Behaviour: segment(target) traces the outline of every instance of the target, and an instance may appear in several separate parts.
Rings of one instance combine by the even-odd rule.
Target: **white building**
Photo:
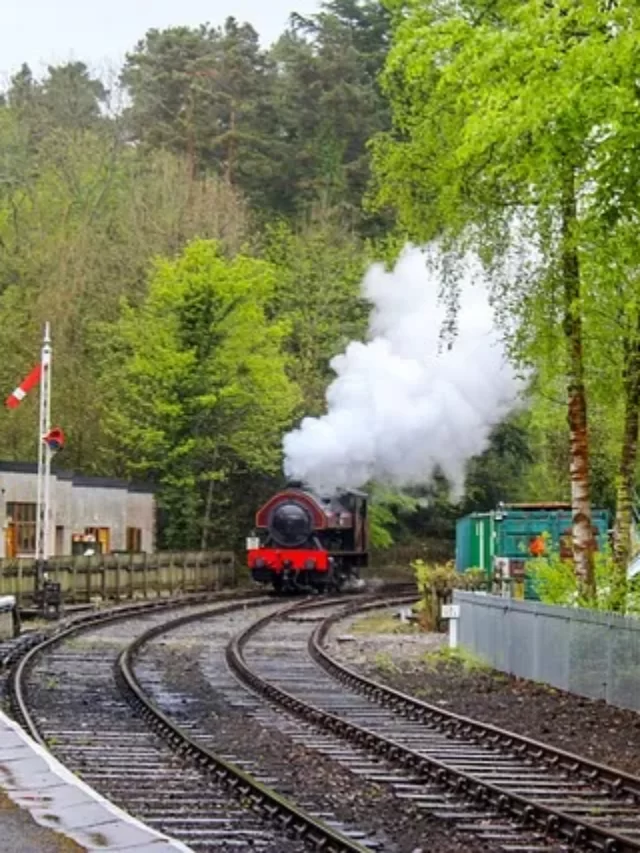
[[[49,553],[53,556],[65,556],[82,550],[82,539],[93,534],[98,544],[97,552],[108,553],[117,551],[152,552],[155,547],[155,527],[156,505],[152,487],[112,479],[80,476],[66,471],[51,471],[51,510]],[[30,463],[0,462],[0,557],[35,557],[37,493],[37,465]]]

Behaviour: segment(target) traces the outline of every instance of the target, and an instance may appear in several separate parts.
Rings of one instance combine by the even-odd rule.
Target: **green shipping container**
[[[481,568],[489,571],[492,567],[495,548],[495,522],[493,513],[477,514],[470,515],[458,520],[456,526],[456,568],[460,571],[464,571],[470,568]]]
[[[544,534],[548,534],[552,548],[567,556],[571,553],[571,511],[567,504],[512,504],[500,506],[497,510],[486,513],[474,513],[458,520],[456,526],[456,569],[463,572],[471,568],[480,568],[492,574],[494,556],[527,561],[532,558],[530,547],[535,540]],[[599,550],[606,548],[609,525],[609,513],[605,510],[593,510],[593,523]],[[531,585],[527,583],[526,597],[533,597]]]

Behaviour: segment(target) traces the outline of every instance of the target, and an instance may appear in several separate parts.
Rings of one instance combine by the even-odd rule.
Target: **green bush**
[[[410,564],[414,572],[420,598],[418,608],[420,614],[419,619],[421,627],[425,630],[442,630],[440,615],[441,605],[451,600],[453,590],[457,588],[467,590],[485,588],[487,580],[485,571],[478,569],[471,569],[464,573],[457,572],[454,562],[438,563],[428,563],[418,558]]]
[[[561,559],[558,551],[551,549],[547,555],[529,561],[527,571],[533,582],[533,586],[542,603],[565,606],[574,606],[603,611],[612,611],[615,598],[616,572],[610,549],[594,554],[594,564],[596,584],[596,598],[585,596],[579,587],[573,562]],[[630,582],[626,597],[626,613],[640,615],[640,586],[637,580]]]

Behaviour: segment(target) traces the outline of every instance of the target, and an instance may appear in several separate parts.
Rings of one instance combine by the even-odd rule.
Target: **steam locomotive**
[[[367,495],[357,491],[345,491],[330,497],[321,497],[294,482],[273,496],[256,512],[256,533],[247,539],[248,564],[254,581],[272,585],[276,591],[339,591],[344,585],[360,585],[360,570],[368,565],[368,538]]]

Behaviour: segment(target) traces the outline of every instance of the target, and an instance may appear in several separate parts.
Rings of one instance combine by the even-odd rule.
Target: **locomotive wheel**
[[[331,569],[329,575],[327,583],[327,590],[338,593],[341,591],[342,586],[344,582],[344,578],[341,572]]]

